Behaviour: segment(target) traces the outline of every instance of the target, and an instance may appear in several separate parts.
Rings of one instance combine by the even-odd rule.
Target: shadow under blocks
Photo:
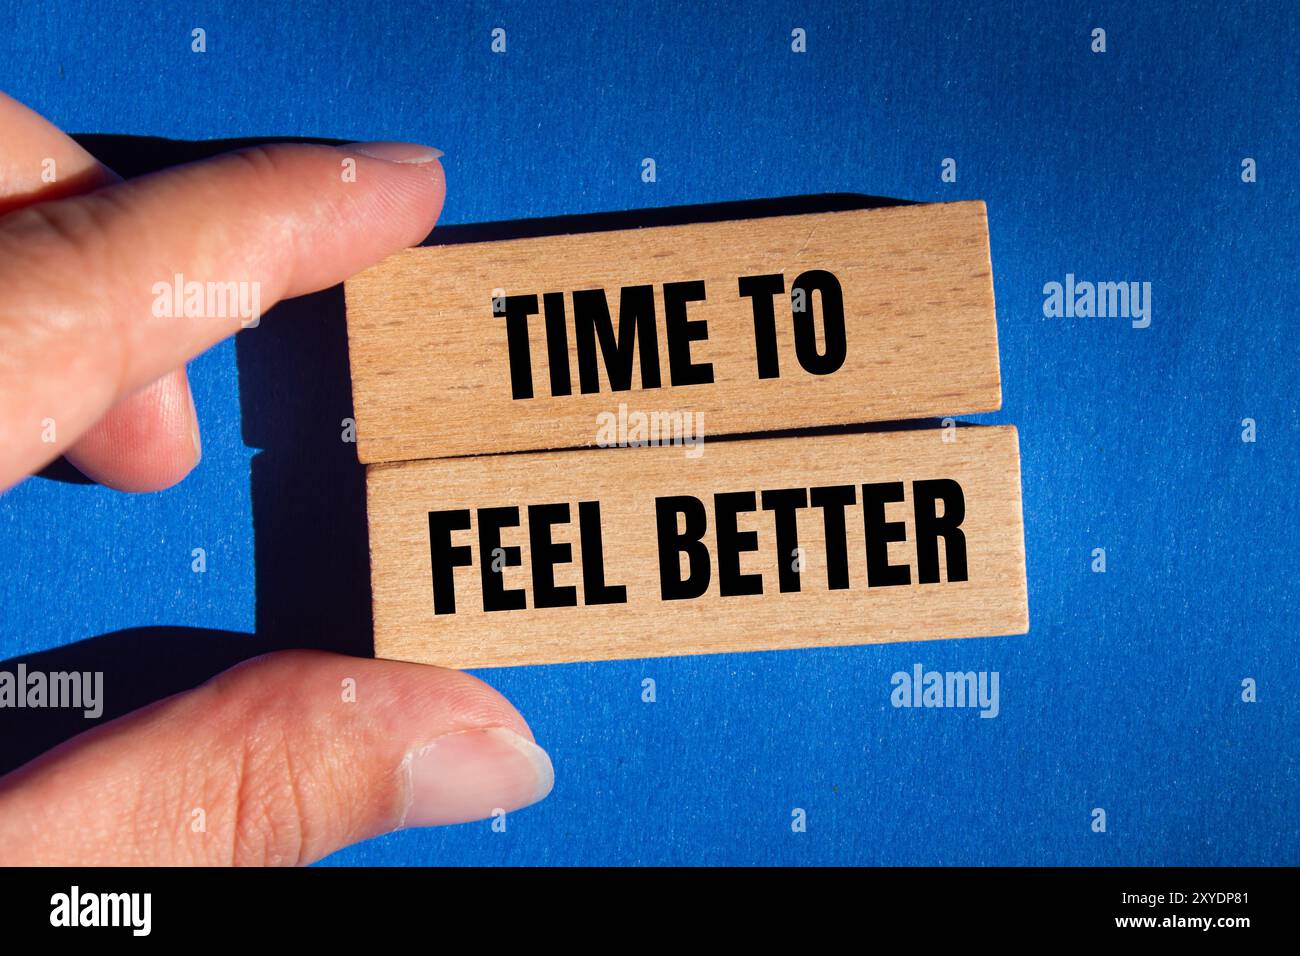
[[[0,670],[103,672],[103,715],[91,723],[77,709],[0,709],[0,774],[6,773],[90,727],[201,683],[237,662],[277,649],[314,648],[361,656],[373,656],[364,473],[351,444],[341,441],[342,419],[353,417],[342,287],[336,287],[278,305],[253,329],[236,336],[242,439],[257,452],[251,460],[256,599],[256,634],[169,626],[126,628],[0,663]],[[904,201],[852,194],[825,194],[440,227],[423,244],[437,245],[905,205]],[[333,140],[269,138],[197,141],[97,134],[74,137],[86,150],[126,179],[234,149],[275,142],[339,144]],[[70,466],[60,461],[41,473],[40,478],[58,481],[86,481]],[[932,421],[804,431],[798,434],[925,427]],[[304,556],[328,556],[327,560],[303,561]]]

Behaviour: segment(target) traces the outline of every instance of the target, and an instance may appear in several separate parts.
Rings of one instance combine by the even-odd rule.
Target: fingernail
[[[442,151],[426,146],[418,144],[395,142],[354,143],[340,148],[373,158],[406,165],[420,165],[432,162],[443,155]]]
[[[501,811],[509,812],[538,802],[551,792],[554,781],[553,766],[547,753],[538,745],[502,726],[446,734],[408,756],[410,800],[402,823],[403,827],[437,826],[486,819]]]

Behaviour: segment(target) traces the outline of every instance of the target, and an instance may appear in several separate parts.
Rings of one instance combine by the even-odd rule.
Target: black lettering
[[[435,615],[454,614],[456,610],[453,568],[466,567],[472,563],[472,549],[466,545],[452,546],[450,533],[454,530],[468,530],[472,524],[469,509],[428,512],[434,610]]]
[[[503,568],[519,566],[521,562],[520,548],[514,546],[502,548],[500,532],[503,527],[514,527],[519,525],[519,508],[511,506],[478,509],[479,545],[481,565],[480,573],[484,612],[526,609],[526,592],[522,589],[505,589]],[[501,568],[495,568],[498,550],[502,556]]]
[[[752,492],[717,493],[714,498],[718,566],[719,596],[758,595],[762,593],[762,574],[741,574],[740,569],[740,553],[758,550],[758,537],[755,531],[738,531],[737,518],[739,512],[753,512],[756,507],[756,495]]]
[[[597,336],[611,391],[631,390],[635,347],[639,343],[642,388],[657,388],[661,386],[653,289],[650,285],[623,287],[620,298],[619,331],[615,334],[604,289],[574,291],[573,296],[580,388],[583,394],[598,393],[600,388],[596,348]]]
[[[939,583],[938,537],[944,538],[948,582],[968,580],[966,541],[960,526],[965,516],[964,493],[959,483],[952,479],[914,480],[913,487],[918,573],[919,583]],[[944,504],[943,516],[936,516],[935,503],[941,499]]]
[[[703,320],[688,320],[686,302],[706,300],[705,285],[702,279],[664,284],[663,290],[665,307],[665,319],[671,383],[675,385],[709,384],[714,381],[712,363],[692,363],[690,342],[708,340],[707,322]]]
[[[554,542],[551,536],[551,526],[570,522],[570,508],[568,503],[563,503],[529,505],[528,510],[528,523],[534,603],[534,608],[572,607],[577,605],[577,594],[575,586],[556,586],[554,576],[554,565],[572,562],[572,546],[567,542]]]
[[[805,310],[794,314],[794,326],[796,354],[801,366],[811,374],[822,375],[833,373],[843,365],[847,353],[843,296],[841,286],[834,275],[824,270],[811,270],[798,276],[792,285],[792,292],[803,290]],[[817,353],[816,332],[812,306],[812,291],[819,291],[826,352],[822,354]]]
[[[582,570],[584,585],[584,603],[589,606],[595,605],[628,603],[626,587],[621,585],[607,586],[605,582],[605,571],[603,561],[603,540],[599,501],[583,501],[578,504],[580,535],[582,550]]]
[[[888,543],[906,540],[906,526],[904,522],[886,522],[885,504],[889,502],[900,502],[904,500],[904,486],[902,482],[865,484],[861,487],[866,538],[867,574],[868,587],[910,585],[910,565],[889,565]]]
[[[797,510],[807,507],[808,497],[806,489],[802,488],[768,490],[762,493],[762,508],[774,512],[779,588],[781,592],[797,592],[801,590],[800,571],[794,567],[794,553],[798,547]]]
[[[506,320],[508,354],[513,400],[533,398],[533,388],[530,345],[528,330],[528,317],[538,312],[538,300],[536,295],[508,296],[504,302],[504,310],[493,313]]]
[[[774,307],[774,297],[785,292],[784,276],[779,274],[773,274],[739,277],[739,292],[742,297],[750,297],[752,301],[757,368],[760,379],[779,378],[779,360]]]
[[[708,550],[701,540],[707,528],[707,515],[703,502],[692,496],[663,496],[655,499],[662,600],[684,600],[698,598],[708,590],[711,574],[711,564]],[[680,556],[684,551],[688,559],[688,573],[684,580],[680,575],[681,567]],[[685,530],[678,533],[678,513],[685,517]]]
[[[551,392],[552,396],[567,396],[572,394],[565,306],[563,293],[553,292],[543,294],[543,302]]]
[[[845,508],[856,503],[856,488],[852,485],[835,486],[815,487],[811,489],[810,498],[812,506],[823,509],[824,530],[827,564],[828,588],[834,590],[849,588],[847,536]]]

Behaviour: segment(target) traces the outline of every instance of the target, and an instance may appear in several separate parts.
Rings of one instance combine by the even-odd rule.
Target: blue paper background
[[[920,200],[985,199],[989,207],[1005,409],[977,419],[1020,427],[1032,633],[1021,637],[501,670],[482,674],[518,704],[558,767],[554,795],[495,833],[485,824],[391,835],[334,855],[334,863],[482,863],[1297,864],[1297,376],[1297,16],[1295,4],[917,3],[846,4],[412,4],[17,3],[0,2],[0,73],[9,91],[69,131],[172,137],[311,136],[425,141],[444,149],[450,185],[445,224],[828,192],[856,192]],[[172,625],[251,634],[258,621],[250,465],[260,424],[241,420],[239,355],[230,341],[191,365],[206,451],[200,469],[177,489],[141,498],[40,478],[0,497],[0,660],[142,625]],[[998,670],[1002,714],[891,708],[890,675],[918,663],[941,670]],[[1120,319],[1044,319],[1042,286],[1070,272],[1084,279],[1151,281],[1154,322],[1143,331]],[[336,426],[347,410],[305,397],[294,413],[321,433],[298,475],[356,473]],[[271,315],[253,337],[277,323],[289,364],[313,350],[311,314]],[[337,556],[279,539],[276,553],[309,567]],[[266,428],[299,397],[267,385]],[[262,507],[287,515],[296,507],[292,480]],[[301,615],[329,644],[328,615],[306,606]],[[162,641],[139,667],[166,671],[169,651]],[[208,573],[190,572],[191,548],[208,549]],[[190,29],[207,29],[208,53],[190,53]],[[494,26],[507,29],[508,53],[488,51]],[[807,29],[808,53],[790,52],[792,28]],[[1107,53],[1090,52],[1090,30],[1107,29]],[[958,160],[958,182],[939,181],[944,157]],[[641,182],[641,158],[656,158],[658,182]],[[1106,808],[1108,832],[1091,832],[1091,808]],[[1258,161],[1258,183],[1241,182],[1242,158]],[[1258,703],[1241,701],[1242,678],[1258,680]],[[1089,571],[1094,547],[1107,549],[1107,573]],[[658,702],[641,703],[642,678],[658,682]],[[807,833],[790,830],[793,807],[807,809]],[[1258,442],[1242,443],[1244,417],[1258,421]]]

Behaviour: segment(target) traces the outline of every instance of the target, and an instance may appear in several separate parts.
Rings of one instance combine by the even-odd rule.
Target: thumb
[[[551,791],[552,764],[516,710],[498,693],[468,674],[440,668],[293,650],[247,661],[196,689],[160,702],[77,737],[0,780],[0,862],[9,865],[223,865],[306,864],[357,841],[399,828],[467,822],[533,804]]]

